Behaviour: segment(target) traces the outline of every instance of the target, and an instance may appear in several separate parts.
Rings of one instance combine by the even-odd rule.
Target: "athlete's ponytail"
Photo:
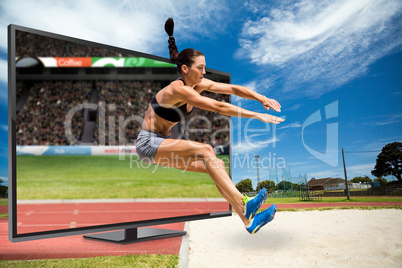
[[[165,30],[169,37],[168,44],[169,42],[169,50],[170,58],[173,63],[176,63],[179,53],[177,47],[175,43],[175,38],[173,37],[174,27],[174,22],[172,18],[170,18],[166,21],[165,26]]]
[[[177,69],[180,74],[182,71],[181,69],[183,65],[185,65],[189,67],[194,63],[194,59],[192,58],[199,56],[203,56],[203,53],[197,50],[189,48],[183,50],[179,53],[175,42],[175,38],[173,37],[174,27],[174,22],[172,18],[169,18],[165,23],[165,30],[169,37],[168,44],[169,42],[169,52],[171,61],[177,65]]]

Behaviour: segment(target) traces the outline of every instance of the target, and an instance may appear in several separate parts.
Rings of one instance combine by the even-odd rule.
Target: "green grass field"
[[[142,164],[135,155],[130,159],[127,155],[125,160],[119,160],[119,156],[17,156],[17,200],[30,199],[88,199],[111,198],[197,198],[222,197],[208,174],[181,171],[176,169]],[[227,156],[221,156],[224,161],[228,165]]]
[[[93,268],[102,267],[177,267],[179,260],[179,255],[128,255],[126,256],[108,256],[91,258],[71,259],[53,259],[35,260],[13,261],[0,261],[0,267],[67,267],[71,268],[76,267],[95,267]]]
[[[8,199],[6,198],[0,198],[0,206],[7,206],[8,204]]]

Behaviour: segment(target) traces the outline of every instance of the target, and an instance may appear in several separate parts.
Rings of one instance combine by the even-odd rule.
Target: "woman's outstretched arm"
[[[246,87],[238,85],[234,85],[230,84],[215,82],[211,80],[204,78],[202,82],[199,86],[202,90],[206,90],[212,92],[226,94],[230,94],[235,95],[240,97],[254,100],[258,101],[263,105],[265,109],[269,110],[271,108],[279,113],[281,110],[281,106],[276,100],[268,98]]]
[[[278,124],[284,121],[284,119],[274,116],[270,115],[247,110],[226,102],[222,102],[203,96],[202,96],[191,88],[186,86],[176,87],[174,90],[174,95],[177,96],[182,100],[195,107],[206,110],[219,113],[223,115],[239,117],[252,118],[257,119],[264,122]]]

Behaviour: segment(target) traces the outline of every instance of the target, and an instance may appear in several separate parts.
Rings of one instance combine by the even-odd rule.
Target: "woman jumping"
[[[251,199],[239,192],[228,175],[223,161],[217,158],[211,145],[187,140],[170,138],[171,130],[180,120],[183,116],[189,114],[194,107],[229,116],[234,116],[258,119],[263,122],[278,124],[285,120],[268,114],[259,113],[246,110],[226,102],[220,102],[199,94],[203,91],[225,94],[233,94],[241,97],[258,101],[268,110],[271,108],[280,113],[280,105],[277,101],[270,99],[242,86],[214,82],[203,77],[206,73],[205,69],[206,65],[204,56],[200,51],[193,49],[188,49],[178,52],[173,35],[174,25],[173,19],[169,18],[165,24],[165,30],[169,37],[169,50],[171,61],[176,64],[181,77],[159,91],[152,100],[146,113],[141,130],[138,136],[136,146],[137,153],[141,160],[148,163],[155,164],[196,172],[208,173],[214,182],[221,195],[229,202],[240,217],[249,233],[254,234],[263,226],[273,219],[276,211],[276,204],[261,212],[256,212],[265,201],[267,197],[267,191],[264,187],[257,196]]]

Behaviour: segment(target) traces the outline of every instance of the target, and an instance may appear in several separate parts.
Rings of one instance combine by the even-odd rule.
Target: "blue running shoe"
[[[250,234],[254,234],[259,231],[261,227],[262,227],[274,219],[276,211],[277,206],[274,204],[269,208],[263,211],[257,213],[255,217],[251,220],[251,222],[246,229]]]
[[[243,201],[245,205],[245,210],[244,215],[246,219],[250,220],[255,217],[256,214],[258,210],[265,201],[267,197],[267,191],[264,187],[258,194],[258,195],[252,198],[250,198],[244,194],[243,195]]]

